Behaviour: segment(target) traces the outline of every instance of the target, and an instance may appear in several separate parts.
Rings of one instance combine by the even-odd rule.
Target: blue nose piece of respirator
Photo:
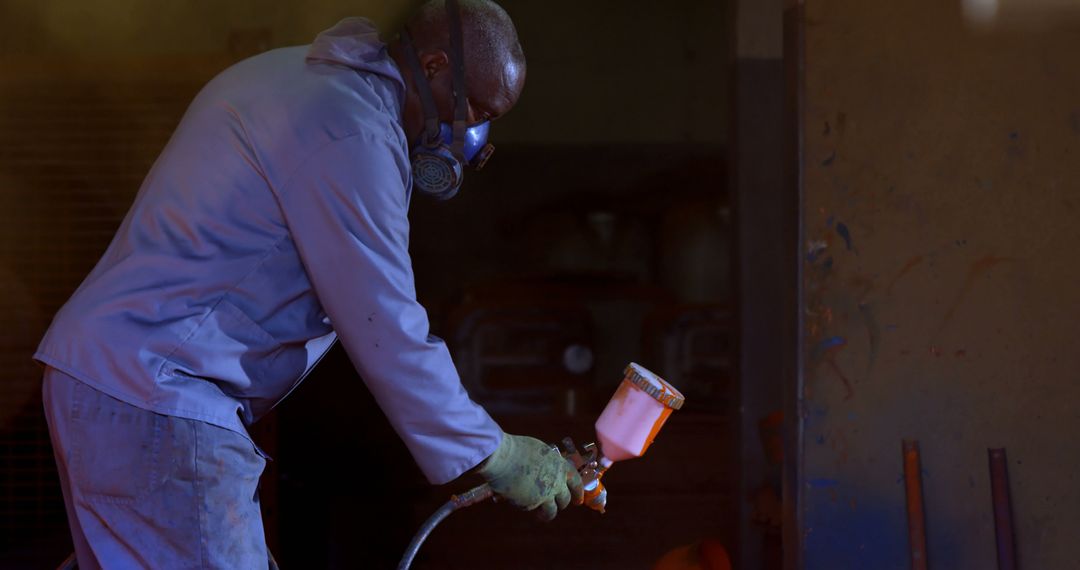
[[[490,152],[486,155],[480,154],[485,151],[490,126],[490,122],[486,121],[465,129],[463,152],[466,163],[474,168],[480,168],[490,156]],[[448,123],[441,123],[440,128],[440,135],[444,144],[450,147],[453,143],[453,132],[452,125]]]
[[[452,150],[454,140],[452,124],[440,123],[439,139],[436,144],[417,144],[412,153],[413,186],[427,195],[440,200],[447,200],[456,195],[462,184],[464,166],[468,165],[478,170],[487,162],[494,150],[493,145],[487,144],[490,123],[486,121],[465,129],[461,157],[456,157]]]

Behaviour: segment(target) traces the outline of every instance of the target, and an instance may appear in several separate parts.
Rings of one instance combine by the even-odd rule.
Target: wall
[[[805,351],[803,422],[802,532],[806,568],[908,568],[901,439],[921,441],[930,567],[959,569],[996,567],[986,448],[1007,447],[1021,568],[1072,569],[1080,557],[1080,469],[1075,434],[1080,425],[1080,352],[1075,349],[1080,320],[1077,208],[1080,140],[1080,83],[1075,56],[1080,50],[1077,21],[1059,19],[1055,28],[978,30],[964,27],[959,3],[934,0],[867,2],[863,0],[806,0],[805,5],[805,115],[801,125],[805,175],[803,222]]]

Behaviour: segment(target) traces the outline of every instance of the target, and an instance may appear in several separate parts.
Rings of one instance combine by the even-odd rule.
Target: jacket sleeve
[[[408,245],[407,159],[399,146],[380,135],[362,133],[329,143],[305,161],[277,193],[286,222],[316,293],[350,359],[429,481],[437,485],[452,480],[494,453],[503,432],[483,408],[471,400],[462,385],[445,343],[430,334],[426,310],[417,302]]]

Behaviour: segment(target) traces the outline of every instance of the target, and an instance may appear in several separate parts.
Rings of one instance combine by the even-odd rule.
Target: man
[[[347,19],[317,37],[311,46],[274,50],[236,64],[206,85],[193,102],[144,182],[133,205],[101,260],[53,321],[34,358],[47,365],[42,393],[80,567],[266,567],[267,559],[256,486],[266,460],[245,429],[290,393],[337,338],[428,479],[438,485],[474,469],[505,499],[548,520],[581,493],[579,476],[557,452],[534,438],[508,435],[464,392],[444,343],[428,334],[428,316],[416,300],[408,250],[408,203],[416,191],[446,199],[458,190],[463,162],[482,160],[488,122],[506,113],[518,99],[525,78],[525,61],[507,13],[488,0],[434,1],[424,5],[398,41],[387,47],[367,20]]]

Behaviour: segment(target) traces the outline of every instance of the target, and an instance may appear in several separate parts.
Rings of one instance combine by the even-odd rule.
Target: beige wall
[[[1008,450],[1021,568],[1072,569],[1080,556],[1080,446],[1074,437],[1080,425],[1080,267],[1078,210],[1080,200],[1080,84],[1076,56],[1080,51],[1080,34],[1074,22],[1034,31],[978,32],[964,25],[959,3],[924,0],[885,3],[860,0],[807,0],[804,231],[806,348],[804,513],[807,568],[908,568],[900,447],[902,438],[918,438],[922,446],[930,567],[959,569],[996,567],[986,449],[1003,446]]]

